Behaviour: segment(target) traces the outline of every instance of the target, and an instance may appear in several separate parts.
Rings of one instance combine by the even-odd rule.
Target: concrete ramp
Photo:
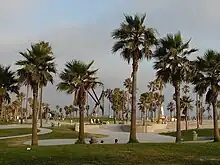
[[[99,128],[103,129],[107,129],[108,131],[115,132],[124,132],[121,127],[123,126],[119,124],[107,124],[109,125],[104,125]]]

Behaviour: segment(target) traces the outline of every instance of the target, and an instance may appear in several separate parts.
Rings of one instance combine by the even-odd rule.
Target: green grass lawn
[[[197,132],[199,138],[200,137],[207,137],[212,138],[213,136],[213,129],[192,129],[194,130],[189,130],[185,131],[185,130],[182,131],[182,135],[183,141],[192,141],[192,132],[195,131]],[[168,132],[166,133],[161,133],[162,135],[173,136],[175,137],[176,136],[176,132]]]
[[[77,139],[78,137],[78,132],[74,131],[74,128],[71,126],[64,126],[60,127],[48,128],[53,130],[53,132],[48,134],[40,135],[38,137],[39,140],[48,139]],[[0,148],[3,147],[17,147],[26,146],[23,144],[26,140],[27,141],[31,140],[31,136],[26,136],[28,137],[14,138],[10,139],[0,140]],[[93,134],[85,133],[85,138],[91,137],[92,136],[97,138],[102,137],[104,137],[104,135],[97,134]]]
[[[31,128],[13,128],[11,129],[0,129],[0,137],[13,136],[20,135],[29,134],[33,131],[32,130]]]
[[[0,148],[0,165],[26,165],[30,164],[35,165],[130,165],[163,164],[176,164],[181,165],[185,164],[200,165],[209,165],[220,164],[219,152],[220,152],[220,143],[210,143],[200,144],[196,143],[194,144],[122,144],[124,145],[118,144],[109,145],[105,144],[85,145],[50,146],[52,147],[35,147],[28,151],[27,152],[26,147],[10,148]]]

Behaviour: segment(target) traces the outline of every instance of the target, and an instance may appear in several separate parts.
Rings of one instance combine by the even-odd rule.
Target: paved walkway
[[[104,125],[99,128],[92,128],[86,131],[86,132],[94,134],[102,134],[107,136],[102,138],[96,139],[100,142],[102,139],[104,142],[104,144],[113,144],[116,137],[119,141],[117,142],[123,144],[128,142],[129,138],[129,132],[123,132],[121,129],[121,125],[117,124],[110,124],[108,125]],[[137,138],[139,142],[146,143],[174,143],[175,141],[175,137],[166,136],[157,134],[158,133],[137,133]],[[48,139],[46,140],[39,140],[39,146],[62,145],[66,145],[75,143],[77,139]],[[31,128],[31,125],[24,124],[22,125],[0,125],[0,129],[19,128]],[[50,133],[52,132],[52,130],[44,128],[39,128],[40,132],[37,134],[40,135]],[[26,134],[28,135],[21,135],[9,137],[1,137],[0,139],[6,139],[20,137],[31,136],[31,134]],[[31,143],[32,142],[28,141],[23,144],[30,145]],[[89,143],[89,139],[85,139],[86,142]]]
[[[0,129],[6,129],[21,128],[31,128],[31,125],[27,124],[14,124],[10,125],[0,125]],[[5,137],[0,137],[0,140],[6,139],[17,138],[30,136],[33,134],[26,134],[24,135],[11,136]],[[52,130],[44,128],[38,128],[39,131],[38,134],[39,135],[47,134],[52,132]]]
[[[127,143],[129,139],[129,132],[122,132],[121,128],[120,130],[121,125],[115,124],[111,124],[103,126],[102,126],[99,128],[94,128],[87,131],[88,133],[97,134],[102,134],[108,136],[106,137],[105,137],[97,139],[99,142],[102,140],[104,141],[104,144],[114,144],[114,140],[117,138],[119,140],[118,143],[121,144]],[[175,137],[173,137],[161,135],[154,133],[137,133],[137,137],[139,142],[146,143],[171,143],[175,142]],[[49,139],[45,140],[39,140],[38,142],[39,146],[43,146],[60,145],[64,145],[73,144],[75,143],[77,139]],[[32,144],[30,143],[32,142],[28,141],[23,144],[29,145]],[[91,139],[85,139],[86,143],[89,143],[89,140]]]

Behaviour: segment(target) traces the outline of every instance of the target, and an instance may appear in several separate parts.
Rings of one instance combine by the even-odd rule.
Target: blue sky
[[[64,63],[69,60],[78,59],[88,61],[95,60],[95,67],[100,69],[99,74],[100,79],[105,83],[106,88],[122,87],[123,80],[130,76],[131,66],[122,60],[118,54],[114,55],[111,54],[111,48],[114,42],[111,38],[111,34],[112,30],[118,27],[123,19],[123,14],[147,13],[146,25],[157,29],[161,37],[168,33],[174,33],[180,30],[185,40],[192,38],[192,47],[199,48],[199,52],[195,54],[193,58],[197,55],[202,55],[206,49],[211,48],[219,50],[220,32],[219,34],[220,25],[219,21],[220,13],[219,9],[220,1],[218,0],[129,0],[0,0],[0,51],[2,64],[12,64],[21,57],[17,53],[23,51],[30,46],[31,43],[41,40],[49,41],[51,43],[59,70],[63,68]],[[154,78],[154,72],[152,68],[153,61],[142,61],[138,73],[138,87],[142,93],[147,90],[146,86],[148,82]],[[44,97],[46,102],[49,102],[53,107],[57,104],[64,105],[72,103],[72,97],[56,91],[55,86],[49,85],[45,90]],[[171,98],[173,88],[168,86],[165,92],[165,105]],[[56,79],[55,85],[60,80]]]

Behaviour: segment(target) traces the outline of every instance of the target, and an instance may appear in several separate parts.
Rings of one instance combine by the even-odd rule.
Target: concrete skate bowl
[[[168,124],[158,124],[154,123],[152,124],[148,124],[144,126],[142,125],[137,125],[136,128],[136,132],[139,133],[155,132],[157,130],[166,129],[167,125]],[[130,125],[121,125],[121,128],[123,132],[130,132]]]

